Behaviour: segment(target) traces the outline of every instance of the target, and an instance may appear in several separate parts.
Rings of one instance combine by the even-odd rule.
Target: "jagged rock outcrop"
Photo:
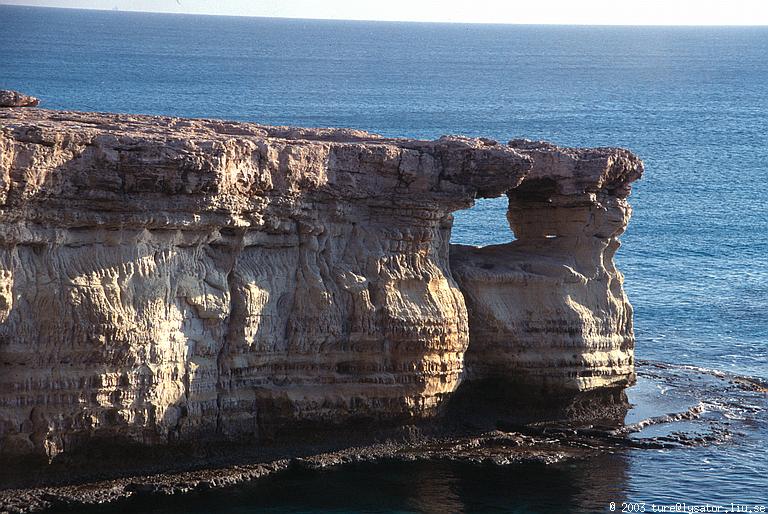
[[[434,141],[391,139],[353,130],[299,129],[220,121],[20,109],[0,109],[0,455],[55,455],[97,440],[159,444],[205,437],[234,440],[257,439],[303,423],[338,424],[358,419],[381,420],[421,419],[435,415],[465,377],[465,353],[470,365],[468,379],[518,373],[547,380],[549,386],[581,389],[620,385],[632,379],[632,316],[611,258],[630,211],[625,199],[643,164],[623,149],[567,150],[541,144],[447,137]],[[482,249],[450,247],[451,212],[471,206],[475,197],[510,196],[510,222],[519,240],[507,246]]]
[[[0,107],[34,107],[39,105],[39,99],[35,97],[26,95],[16,91],[10,90],[0,90]]]

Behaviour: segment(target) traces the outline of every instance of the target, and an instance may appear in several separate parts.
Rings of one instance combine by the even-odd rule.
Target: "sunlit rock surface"
[[[630,217],[631,209],[626,199],[630,183],[642,174],[642,165],[628,151],[613,149],[564,149],[548,144],[517,140],[510,142],[510,146],[533,159],[534,166],[519,186],[507,192],[509,199],[508,222],[516,238],[511,243],[480,248],[457,245],[451,247],[451,268],[468,305],[471,343],[465,357],[468,380],[488,379],[509,381],[548,394],[565,394],[609,387],[624,387],[633,381],[633,357],[634,339],[631,307],[622,288],[623,276],[615,267],[613,258]]]
[[[513,378],[555,389],[583,390],[624,385],[632,378],[632,317],[612,258],[629,216],[629,183],[641,175],[642,162],[624,149],[568,150],[544,144],[447,137],[434,141],[388,139],[356,130],[271,127],[243,123],[127,115],[62,112],[26,108],[0,110],[0,454],[54,456],[98,441],[158,444],[206,438],[252,442],[301,425],[337,425],[359,420],[399,422],[434,417],[464,379]],[[470,207],[475,197],[510,196],[510,223],[518,240],[506,246],[479,249],[449,245],[453,211]]]

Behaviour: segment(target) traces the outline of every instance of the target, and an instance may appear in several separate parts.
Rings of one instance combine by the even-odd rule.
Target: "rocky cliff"
[[[361,420],[401,422],[435,416],[464,381],[510,381],[553,394],[622,387],[633,379],[632,313],[612,258],[631,212],[626,200],[631,182],[642,174],[642,162],[622,149],[571,150],[540,143],[447,137],[434,141],[385,138],[353,130],[299,129],[220,121],[0,108],[0,455],[55,455],[99,440],[154,445],[203,438],[258,441],[291,426],[341,424]],[[453,211],[471,207],[475,198],[509,196],[510,244],[481,248],[449,245]]]

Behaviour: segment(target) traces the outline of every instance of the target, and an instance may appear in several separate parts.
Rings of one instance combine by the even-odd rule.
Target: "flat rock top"
[[[222,120],[180,118],[176,117],[109,113],[95,113],[38,109],[5,109],[0,111],[0,126],[11,127],[34,125],[38,127],[63,131],[80,131],[118,134],[122,136],[133,136],[145,139],[174,138],[189,136],[201,139],[222,140],[240,137],[263,139],[268,138],[338,142],[388,142],[378,135],[359,130],[340,128],[307,128],[266,126],[254,123]]]
[[[223,144],[229,148],[243,147],[242,142],[276,144],[282,153],[278,156],[270,154],[263,157],[273,161],[278,174],[312,165],[316,176],[325,174],[324,168],[341,172],[357,173],[356,177],[390,174],[397,180],[383,189],[407,189],[412,193],[433,191],[438,183],[450,182],[470,187],[480,197],[497,196],[517,187],[524,181],[534,184],[543,180],[556,182],[558,193],[571,196],[600,191],[619,197],[629,195],[629,184],[642,175],[643,162],[628,150],[617,148],[562,148],[549,143],[515,139],[506,144],[489,139],[445,136],[433,141],[385,137],[359,130],[343,128],[305,128],[269,126],[245,122],[146,115],[60,111],[31,108],[0,108],[0,138],[19,143],[56,147],[76,145],[97,147],[109,154],[131,148],[131,156],[120,156],[121,161],[134,160],[138,163],[155,162],[158,169],[172,169],[179,161],[165,155],[193,157],[197,160],[210,161],[214,159],[211,148]],[[252,158],[241,150],[240,155],[228,155],[229,162]],[[371,192],[383,191],[381,183],[368,180]],[[352,190],[363,184],[356,178]],[[158,161],[157,154],[165,156]]]
[[[206,119],[191,119],[163,116],[22,109],[17,107],[36,107],[39,99],[14,91],[0,89],[0,129],[17,141],[54,145],[61,140],[61,133],[76,135],[72,139],[82,142],[97,136],[112,135],[119,137],[118,146],[127,142],[156,144],[171,141],[229,141],[233,139],[307,141],[394,147],[404,150],[414,150],[432,155],[445,169],[460,168],[462,174],[483,174],[491,170],[493,175],[504,175],[504,168],[524,173],[529,181],[545,179],[573,182],[561,191],[571,194],[597,189],[607,189],[621,197],[629,194],[629,184],[643,174],[643,162],[629,151],[621,148],[603,148],[581,149],[558,147],[550,143],[515,139],[504,145],[490,139],[444,136],[434,142],[400,138],[389,138],[359,130],[343,128],[304,128],[280,126],[267,126],[253,123]]]
[[[499,149],[510,148],[520,152],[557,153],[580,159],[600,157],[626,157],[639,162],[638,158],[626,149],[610,147],[580,149],[559,147],[549,142],[514,139],[505,145],[491,139],[447,135],[435,141],[420,140],[405,138],[389,138],[361,130],[346,128],[311,128],[263,125],[251,122],[197,118],[185,118],[137,114],[99,113],[37,109],[9,109],[0,110],[0,128],[13,128],[33,125],[39,128],[70,132],[74,131],[110,133],[147,139],[164,139],[191,136],[202,139],[227,140],[237,137],[264,139],[275,139],[353,143],[390,144],[407,148],[423,148],[439,142],[458,141],[474,147]]]

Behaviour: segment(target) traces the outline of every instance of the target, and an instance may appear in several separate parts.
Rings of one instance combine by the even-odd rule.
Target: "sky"
[[[0,0],[0,5],[8,4],[97,9],[113,9],[137,11],[299,18],[482,23],[624,25],[768,25],[768,0],[507,0],[376,0],[102,0]]]

